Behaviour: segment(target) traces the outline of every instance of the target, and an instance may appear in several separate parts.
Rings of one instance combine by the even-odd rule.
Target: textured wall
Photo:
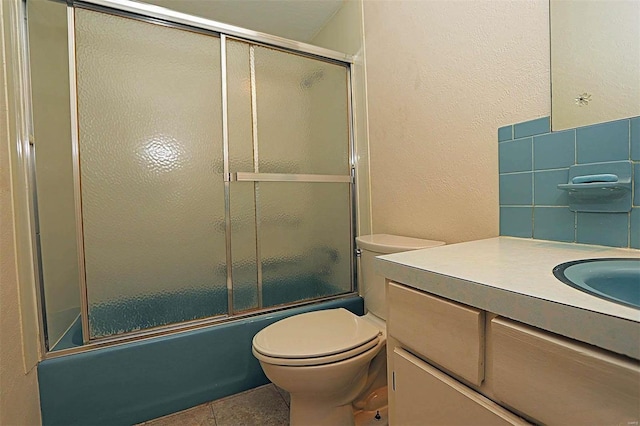
[[[24,373],[18,289],[14,248],[12,209],[6,131],[0,135],[1,148],[0,157],[1,162],[0,167],[1,174],[0,187],[1,224],[0,231],[0,347],[0,424],[8,426],[13,425],[33,425],[39,423],[39,404],[36,372],[34,367],[28,374]],[[2,95],[0,110],[0,129],[6,129],[6,112],[4,104],[4,92]]]
[[[548,5],[546,1],[365,1],[364,10],[371,162],[373,232],[395,233],[441,240],[451,243],[498,235],[498,154],[495,142],[496,128],[506,123],[515,122],[549,114],[549,64]]]
[[[14,229],[9,158],[9,144],[8,131],[9,115],[7,109],[6,84],[6,62],[4,32],[0,30],[0,56],[2,63],[0,70],[0,267],[0,424],[8,426],[13,425],[34,425],[40,423],[40,415],[36,372],[34,368],[25,376],[21,331],[20,300],[18,289],[14,237]],[[4,24],[9,3],[2,1],[0,5],[0,23]]]
[[[343,5],[320,30],[311,40],[310,43],[319,46],[333,50],[347,53],[351,55],[356,55],[361,52],[363,43],[362,36],[362,0],[344,0]]]

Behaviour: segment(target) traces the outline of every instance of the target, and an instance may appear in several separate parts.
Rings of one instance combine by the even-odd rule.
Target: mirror
[[[550,0],[551,45],[552,127],[554,131],[636,116],[640,116],[640,0]]]

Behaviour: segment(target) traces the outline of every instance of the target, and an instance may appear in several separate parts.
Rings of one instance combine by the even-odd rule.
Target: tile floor
[[[179,412],[142,423],[136,426],[257,426],[289,426],[289,394],[271,383],[251,390],[207,403]],[[386,406],[378,412],[382,416],[376,416],[376,411],[360,411],[355,414],[355,426],[388,426]]]
[[[171,426],[175,425],[186,426],[285,426],[289,424],[289,395],[271,383],[248,391],[200,405],[193,408],[145,422],[140,424],[146,426]]]

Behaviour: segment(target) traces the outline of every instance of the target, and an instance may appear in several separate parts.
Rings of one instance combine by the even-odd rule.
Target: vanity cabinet
[[[507,319],[495,318],[490,323],[493,360],[492,374],[495,399],[504,404],[516,408],[544,424],[634,425],[640,418],[640,372],[637,362],[588,345],[545,332]]]
[[[390,425],[395,426],[441,424],[452,425],[485,424],[489,425],[538,423],[563,425],[568,424],[619,425],[637,424],[640,417],[640,364],[635,360],[529,326],[403,285],[389,281],[387,285],[388,316],[387,321]]]
[[[479,393],[475,392],[449,376],[401,348],[396,347],[393,352],[395,404],[394,414],[391,420],[392,424],[403,425],[444,425],[453,426],[484,425],[491,426],[524,424],[525,422]]]
[[[407,348],[414,353],[418,353],[450,371],[454,371],[463,378],[473,384],[480,385],[484,378],[484,359],[485,323],[483,311],[439,298],[410,288],[391,283],[388,288],[387,296],[388,304],[388,333],[403,343],[403,347]]]

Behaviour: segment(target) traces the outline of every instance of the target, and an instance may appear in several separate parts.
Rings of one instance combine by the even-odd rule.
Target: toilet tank
[[[364,298],[366,310],[381,318],[386,320],[385,280],[383,276],[377,275],[374,271],[374,258],[381,255],[421,249],[434,247],[446,244],[441,241],[428,240],[409,237],[384,234],[374,234],[361,236],[356,238],[357,247],[361,250],[360,263],[360,293]]]

